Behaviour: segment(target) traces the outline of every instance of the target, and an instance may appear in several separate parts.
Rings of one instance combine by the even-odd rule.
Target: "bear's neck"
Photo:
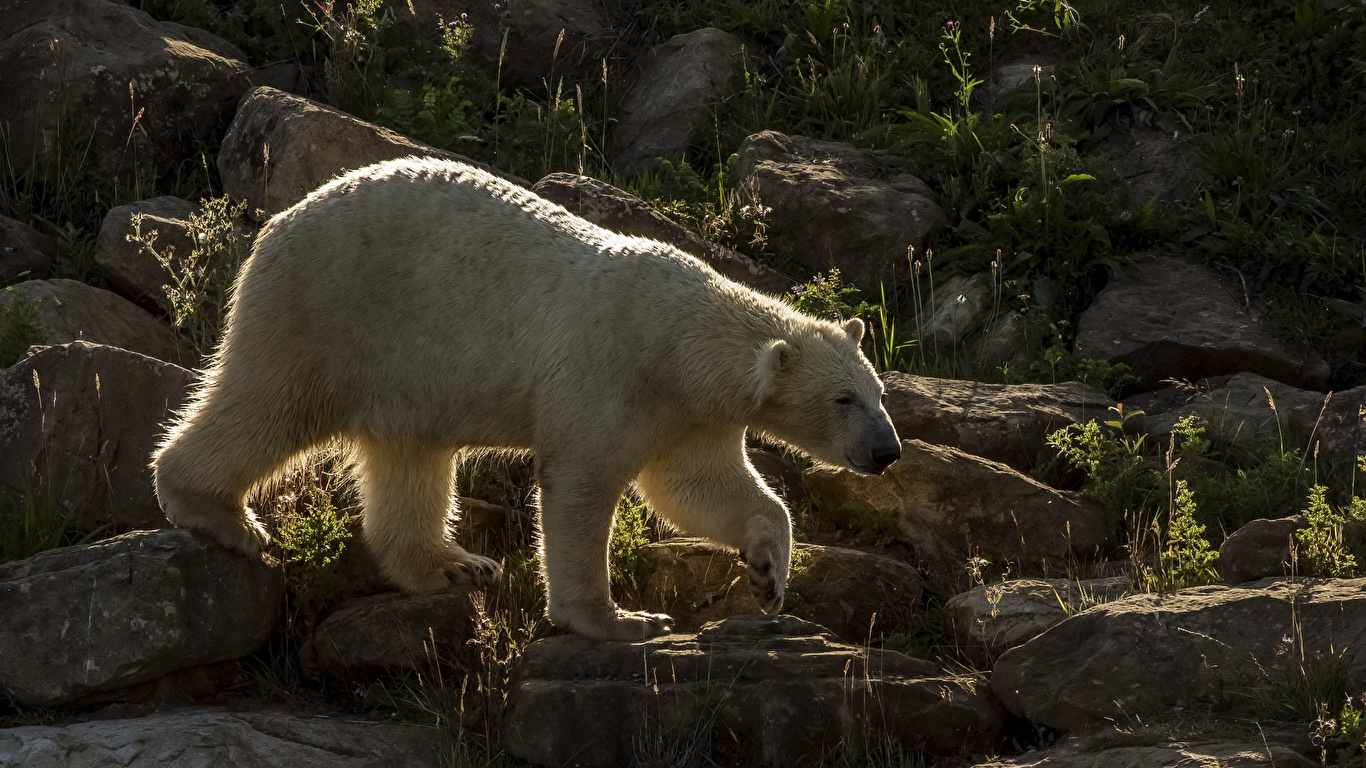
[[[677,340],[678,367],[670,366],[678,377],[674,385],[683,389],[686,400],[699,410],[698,416],[719,421],[751,425],[759,414],[757,366],[759,351],[766,343],[780,339],[790,341],[807,319],[777,300],[739,287],[723,285],[687,308],[687,320],[677,326],[690,329],[690,334]]]

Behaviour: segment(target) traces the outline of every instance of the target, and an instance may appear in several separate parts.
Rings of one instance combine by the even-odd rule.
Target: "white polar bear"
[[[222,345],[198,389],[154,457],[157,494],[171,522],[207,532],[231,549],[255,556],[267,538],[244,501],[305,452],[329,439],[343,439],[355,450],[366,541],[394,585],[416,592],[442,589],[459,576],[483,585],[498,577],[498,564],[462,550],[451,538],[455,463],[462,448],[531,449],[540,490],[543,562],[551,621],[591,638],[638,639],[669,631],[669,616],[618,610],[609,593],[607,550],[617,500],[633,481],[655,512],[681,530],[739,550],[749,566],[750,584],[760,607],[771,614],[781,607],[791,551],[790,514],[746,459],[744,440],[747,427],[800,448],[822,461],[876,474],[900,457],[898,437],[881,403],[882,385],[859,348],[864,324],[820,321],[727,279],[672,246],[606,231],[529,192],[467,164],[409,157],[370,166],[332,181],[266,224],[237,281]]]

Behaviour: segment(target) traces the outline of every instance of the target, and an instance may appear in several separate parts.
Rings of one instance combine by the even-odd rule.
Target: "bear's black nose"
[[[871,461],[876,473],[880,474],[888,467],[897,461],[901,456],[900,445],[892,445],[875,448],[871,451]]]

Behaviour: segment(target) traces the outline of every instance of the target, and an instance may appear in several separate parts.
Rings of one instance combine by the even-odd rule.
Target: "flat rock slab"
[[[648,238],[669,244],[704,261],[711,267],[727,277],[768,293],[780,294],[787,290],[792,281],[753,259],[727,248],[710,242],[671,220],[637,196],[594,178],[567,173],[554,173],[541,178],[532,188],[535,193],[566,208],[569,212],[606,229],[625,235]]]
[[[1000,739],[1002,720],[995,704],[972,679],[942,675],[933,664],[891,652],[840,643],[814,624],[786,617],[734,617],[706,625],[699,633],[669,635],[642,642],[597,642],[570,635],[533,642],[517,665],[504,724],[504,741],[511,754],[534,764],[550,766],[627,766],[637,759],[696,745],[715,759],[747,765],[795,766],[838,747],[856,752],[888,739],[938,755],[994,751]]]
[[[1035,723],[1067,731],[1106,722],[1145,718],[1176,706],[1200,709],[1234,709],[1246,698],[1238,695],[1263,678],[1261,670],[1275,671],[1299,664],[1301,644],[1308,657],[1333,651],[1346,654],[1348,690],[1360,690],[1366,679],[1366,579],[1256,583],[1240,587],[1197,587],[1173,593],[1135,595],[1089,609],[1071,617],[1028,642],[1003,654],[992,670],[992,690],[1010,711]]]
[[[1185,259],[1166,256],[1138,257],[1124,275],[1101,291],[1078,320],[1075,351],[1085,357],[1128,365],[1134,378],[1129,387],[1134,391],[1157,389],[1168,379],[1195,380],[1247,371],[1309,390],[1322,387],[1330,371],[1326,362],[1301,350],[1291,349],[1271,335],[1255,308],[1247,307],[1243,293],[1230,281]]]
[[[438,768],[445,739],[438,729],[414,725],[370,722],[346,718],[310,717],[275,711],[236,712],[227,710],[199,708],[159,712],[139,718],[101,720],[60,726],[34,726],[0,729],[0,768],[265,768]]]
[[[1048,437],[1053,431],[1091,420],[1104,420],[1113,416],[1110,411],[1116,402],[1084,383],[1006,385],[918,376],[897,372],[880,374],[886,390],[885,407],[900,435],[959,449],[1007,465],[1023,472],[1033,469],[1046,450]]]
[[[0,687],[18,705],[41,707],[121,698],[121,690],[152,681],[179,670],[239,658],[260,648],[278,625],[285,583],[279,570],[228,552],[202,535],[178,528],[151,532],[133,532],[92,544],[50,550],[27,559],[0,565],[0,616],[5,617],[5,630],[0,637]]]
[[[789,579],[785,610],[810,620],[850,643],[867,642],[870,631],[876,636],[890,630],[893,624],[918,609],[922,588],[920,575],[911,565],[896,559],[871,552],[811,544],[796,544],[793,558],[797,565]],[[760,612],[748,590],[746,568],[734,552],[700,538],[675,538],[647,545],[638,550],[639,610],[667,613],[678,622],[677,629],[688,631],[729,616]]]
[[[117,348],[81,342],[45,347],[0,373],[0,483],[0,493],[17,499],[26,493],[47,496],[73,516],[73,522],[86,528],[111,523],[122,528],[158,528],[168,525],[156,497],[150,465],[152,453],[172,412],[183,403],[194,374],[176,365]]]
[[[1067,743],[1061,746],[980,764],[973,768],[1310,768],[1319,764],[1290,747],[1264,741],[1258,742],[1216,741],[1185,741],[1152,745],[1095,747]]]
[[[1098,507],[1077,495],[1053,489],[1006,466],[957,449],[916,440],[902,440],[902,458],[878,477],[841,469],[818,467],[804,473],[817,512],[838,525],[860,525],[872,520],[894,520],[922,564],[945,573],[958,573],[971,557],[982,557],[1001,568],[1009,562],[1033,568],[1047,563],[1058,565],[1078,559],[1093,559],[1115,550],[1117,526]]]

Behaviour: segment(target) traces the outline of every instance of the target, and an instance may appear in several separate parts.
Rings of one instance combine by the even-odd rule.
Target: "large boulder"
[[[1260,455],[1272,441],[1288,450],[1303,447],[1309,436],[1299,434],[1293,427],[1307,415],[1316,420],[1324,405],[1325,395],[1299,389],[1253,373],[1239,373],[1229,377],[1220,377],[1190,385],[1184,384],[1133,396],[1125,400],[1126,410],[1134,414],[1126,426],[1144,432],[1165,446],[1176,423],[1184,418],[1195,416],[1217,446],[1243,458]]]
[[[133,532],[95,543],[50,550],[27,559],[0,565],[0,615],[5,616],[6,631],[0,634],[0,657],[10,661],[0,667],[0,689],[18,705],[34,707],[123,698],[127,689],[184,669],[239,658],[260,648],[276,628],[281,612],[285,581],[278,569],[224,550],[206,536],[182,529]]]
[[[36,324],[45,344],[62,344],[73,341],[83,341],[117,347],[169,362],[187,362],[191,357],[173,329],[147,312],[114,293],[72,280],[27,280],[0,292],[0,336],[9,327],[5,316],[17,293],[25,296],[37,311]]]
[[[1018,579],[983,585],[951,597],[944,605],[944,623],[946,632],[956,650],[974,664],[987,667],[1004,652],[1025,642],[1087,607],[1119,598],[1131,588],[1130,579],[1121,576],[1088,580],[1079,582],[1062,579]]]
[[[559,636],[532,643],[516,665],[504,723],[503,739],[510,754],[537,765],[623,767],[654,758],[667,765],[670,751],[693,747],[729,764],[789,767],[838,747],[851,753],[895,743],[937,755],[995,751],[1002,722],[995,705],[972,679],[943,675],[933,664],[888,651],[841,643],[815,625],[790,617],[745,617],[710,623],[696,633],[667,635],[641,642],[598,642],[575,636]]]
[[[1226,581],[1231,584],[1240,584],[1264,578],[1292,575],[1295,569],[1293,563],[1298,531],[1308,526],[1308,522],[1302,514],[1278,519],[1259,519],[1251,521],[1227,536],[1220,546],[1217,564]]]
[[[1228,710],[1248,704],[1243,693],[1256,684],[1326,654],[1343,654],[1348,690],[1362,690],[1366,676],[1366,579],[1257,583],[1241,587],[1197,587],[1166,594],[1139,594],[1104,604],[1071,617],[1028,642],[1003,654],[992,669],[992,690],[1010,711],[1035,723],[1066,731],[1119,720],[1144,719],[1173,708]]]
[[[1247,371],[1296,386],[1313,389],[1321,387],[1330,373],[1326,362],[1305,351],[1291,349],[1272,335],[1256,310],[1233,283],[1185,259],[1167,256],[1137,257],[1125,274],[1103,289],[1078,320],[1075,349],[1081,356],[1129,366],[1134,380],[1128,386],[1134,391],[1157,389],[1168,379],[1194,380]]]
[[[7,156],[25,161],[32,158],[39,173],[54,178],[80,174],[105,177],[150,167],[166,174],[193,152],[198,143],[211,141],[228,121],[240,96],[252,86],[254,75],[239,49],[207,32],[169,22],[159,22],[129,4],[104,0],[0,0],[0,72],[0,123],[6,124]]]
[[[660,158],[673,162],[679,162],[701,130],[709,127],[711,111],[716,103],[733,95],[744,86],[743,44],[734,35],[709,27],[673,37],[644,54],[635,64],[640,70],[621,103],[612,135],[611,160],[614,171],[630,176]]]
[[[36,725],[0,729],[0,765],[35,768],[195,768],[218,766],[245,768],[434,768],[446,764],[440,759],[447,742],[442,731],[435,727],[335,717],[309,716],[282,711],[232,711],[216,708],[192,708],[151,713],[142,717],[98,720],[64,725]]]
[[[1298,434],[1304,436],[1308,444],[1307,455],[1316,456],[1321,467],[1348,477],[1355,475],[1357,488],[1366,487],[1366,472],[1361,464],[1366,457],[1366,385],[1348,390],[1335,392],[1322,408],[1307,408],[1301,410],[1290,419]]]
[[[1116,546],[1116,526],[1096,506],[1074,494],[1056,490],[1001,464],[956,449],[915,440],[902,440],[902,458],[880,476],[865,475],[848,470],[825,467],[810,468],[804,475],[816,509],[822,516],[841,526],[877,518],[894,520],[921,563],[940,572],[958,573],[971,558],[982,557],[999,567],[1009,564],[1031,567],[1089,559],[1111,552]]]
[[[591,0],[520,0],[500,2],[479,0],[390,0],[397,19],[419,32],[437,32],[438,24],[464,21],[469,27],[469,53],[505,91],[524,89],[543,96],[573,97],[577,85],[586,89],[601,84],[604,62],[621,36],[606,23],[601,3]]]
[[[428,595],[384,594],[358,598],[344,603],[322,621],[305,640],[299,651],[299,660],[302,671],[311,677],[324,677],[351,682],[367,682],[385,674],[435,668],[440,660],[449,659],[462,650],[474,636],[476,614],[469,595],[460,591],[448,591]]]
[[[1059,746],[978,764],[973,768],[1311,768],[1319,763],[1307,757],[1293,746],[1270,742],[1259,734],[1249,734],[1246,741],[1211,738],[1150,744],[1091,744],[1069,741]]]
[[[570,212],[604,228],[621,234],[647,238],[669,244],[704,261],[723,275],[772,294],[781,294],[791,285],[792,281],[753,259],[725,247],[709,242],[663,215],[639,197],[606,183],[590,177],[567,173],[555,173],[543,177],[531,189],[539,195],[566,208]]]
[[[775,249],[812,274],[837,266],[848,283],[876,292],[880,280],[889,282],[894,269],[907,269],[908,249],[923,255],[927,241],[947,224],[947,217],[927,185],[920,178],[884,166],[870,155],[846,143],[822,141],[767,131],[750,136],[742,143],[731,165],[739,184],[769,209],[770,241]]]
[[[433,148],[319,103],[265,85],[249,92],[242,100],[220,150],[217,163],[224,190],[236,200],[246,200],[249,214],[255,218],[260,210],[266,218],[288,208],[338,175],[382,161],[411,156],[438,157],[474,165],[525,187],[527,182],[452,152]]]
[[[57,242],[18,220],[0,215],[0,288],[22,281],[47,278],[54,272],[58,255]]]
[[[94,258],[102,274],[121,295],[147,308],[163,311],[166,298],[164,287],[173,283],[173,274],[139,243],[128,240],[136,232],[135,217],[141,216],[141,232],[144,237],[156,232],[155,249],[172,258],[177,266],[200,245],[190,238],[191,216],[201,213],[201,206],[173,196],[164,196],[114,207],[106,214],[99,232]],[[249,226],[237,224],[234,233],[239,246],[236,252],[240,259],[249,252],[253,231]],[[230,264],[208,262],[200,265],[209,270],[232,268]]]
[[[1135,216],[1151,201],[1157,214],[1169,214],[1188,205],[1195,191],[1195,180],[1199,163],[1180,123],[1160,118],[1154,125],[1113,133],[1095,148],[1095,153],[1103,156],[1116,183],[1117,201],[1122,215]]]
[[[874,553],[821,545],[797,544],[793,552],[794,567],[788,583],[785,610],[821,625],[846,642],[862,643],[891,629],[896,623],[918,609],[922,586],[918,572],[905,562]],[[637,551],[636,579],[640,590],[638,608],[667,613],[677,621],[677,629],[687,631],[729,616],[758,613],[745,578],[745,567],[734,553],[700,538],[674,538],[647,545]]]
[[[1026,472],[1034,468],[1048,449],[1048,436],[1055,431],[1074,424],[1109,418],[1115,402],[1084,383],[1006,385],[919,376],[891,371],[880,374],[886,391],[884,405],[899,434],[961,449]]]
[[[110,523],[119,528],[158,528],[168,525],[155,495],[149,460],[166,422],[183,401],[194,376],[184,368],[120,349],[81,342],[44,348],[8,369],[0,370],[0,488],[0,494],[16,498],[26,493],[47,499],[72,516],[72,522],[83,528]]]

